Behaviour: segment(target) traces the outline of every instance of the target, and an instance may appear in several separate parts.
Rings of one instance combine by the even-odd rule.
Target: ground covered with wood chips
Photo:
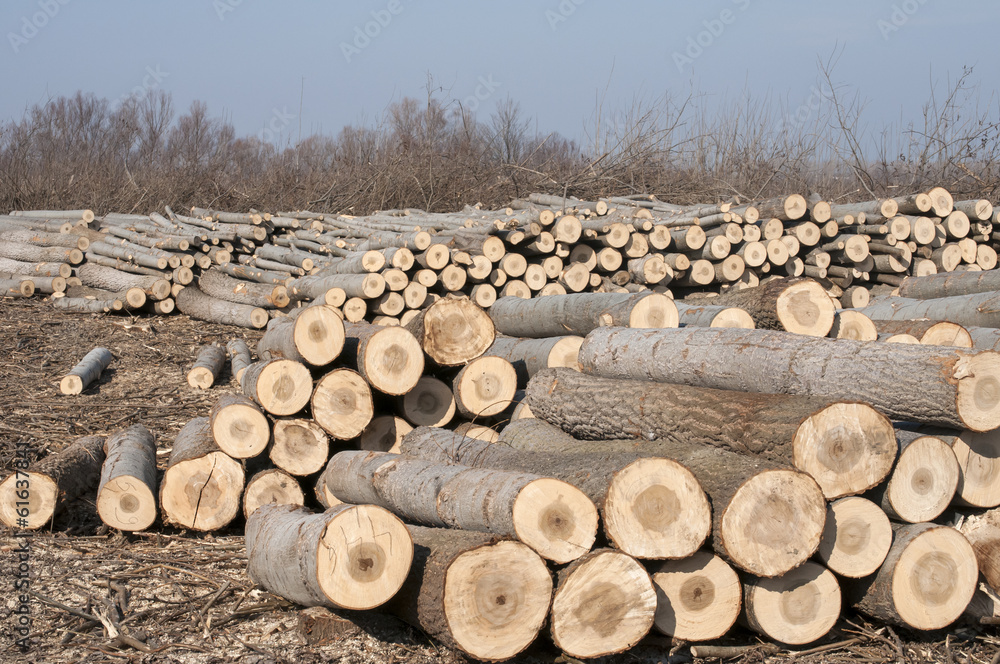
[[[300,608],[253,585],[246,574],[242,519],[217,534],[189,533],[157,524],[147,532],[126,535],[106,529],[95,514],[95,491],[55,519],[50,528],[22,537],[0,525],[0,565],[3,588],[0,615],[0,662],[169,662],[262,664],[272,662],[459,662],[467,660],[395,618],[375,613],[335,612],[326,618],[326,631],[305,629]],[[39,458],[60,450],[78,435],[104,433],[139,422],[155,433],[161,470],[178,429],[191,418],[205,415],[220,393],[237,389],[227,372],[215,388],[203,393],[189,387],[184,377],[200,346],[243,336],[252,346],[261,333],[191,320],[185,316],[143,317],[63,314],[36,300],[0,300],[0,477],[10,473],[18,444]],[[795,650],[762,645],[752,633],[738,629],[721,645],[738,647],[726,661],[877,662],[956,662],[960,664],[995,664],[1000,661],[999,628],[957,624],[945,633],[919,634],[875,625],[848,611],[828,637],[811,647]],[[75,396],[60,395],[58,381],[88,351],[99,344],[111,349],[115,360],[96,385]],[[692,662],[688,646],[652,635],[632,651],[599,661],[642,662]],[[15,590],[25,541],[30,592],[27,605],[31,621],[27,652],[15,644],[20,591]],[[544,634],[517,662],[575,662],[562,656]]]

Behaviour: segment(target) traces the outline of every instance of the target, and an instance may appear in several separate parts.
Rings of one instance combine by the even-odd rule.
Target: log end
[[[1000,354],[989,350],[974,354],[959,353],[959,358],[954,367],[952,378],[958,381],[956,404],[958,416],[968,429],[979,432],[991,431],[1000,427]]]
[[[493,342],[495,337],[495,328],[489,315],[467,298],[446,298],[439,301],[426,310],[423,320],[423,349],[436,362],[444,366],[453,366],[460,365],[483,354]]]
[[[248,400],[247,402],[238,401],[214,410],[211,420],[211,430],[213,438],[221,450],[233,458],[242,459],[255,457],[264,451],[270,439],[270,426],[266,417],[257,406]]]
[[[56,509],[59,491],[55,482],[46,475],[29,471],[19,471],[7,477],[0,485],[0,519],[6,526],[20,530],[35,530],[43,527],[51,521]],[[17,494],[26,490],[28,491],[26,501],[23,493]],[[17,512],[26,509],[26,516]],[[22,483],[27,479],[27,485]]]
[[[428,376],[421,376],[415,387],[402,397],[402,411],[405,418],[412,424],[416,426],[442,427],[449,423],[456,413],[456,405],[453,393],[450,387],[441,380]]]
[[[206,390],[210,389],[213,385],[215,381],[215,376],[209,368],[203,367],[193,367],[187,374],[186,378],[188,383],[192,388]]]
[[[97,498],[97,512],[104,523],[110,527],[125,531],[137,531],[144,530],[152,525],[157,515],[157,507],[156,498],[151,489],[140,479],[126,475],[120,475],[105,483],[101,488]]]
[[[403,327],[385,327],[372,335],[365,346],[363,358],[359,358],[358,365],[364,368],[364,375],[373,387],[386,394],[393,395],[404,395],[414,388],[423,373],[425,364],[423,351],[413,334]]]
[[[745,614],[748,622],[753,629],[779,642],[791,645],[802,645],[811,643],[824,636],[832,629],[840,615],[842,601],[840,587],[834,575],[819,564],[809,562],[779,577],[747,580],[745,591]]]
[[[776,301],[776,310],[778,318],[786,331],[811,336],[826,337],[833,326],[836,308],[824,289],[817,282],[810,280],[802,280],[790,285],[781,292]]]
[[[828,506],[827,520],[818,552],[819,557],[828,568],[844,577],[861,578],[877,571],[884,561],[892,543],[893,535],[889,518],[879,506],[864,498],[852,496],[835,501]]]
[[[711,322],[711,327],[750,329],[755,329],[755,324],[753,319],[748,312],[743,309],[736,307],[730,307],[724,309],[715,316]]]
[[[726,634],[740,615],[742,603],[742,589],[738,575],[725,561],[710,552],[700,551],[685,559],[660,562],[650,568],[658,599],[654,625],[660,632],[679,640],[690,641],[704,641],[718,639]]]
[[[62,378],[60,382],[60,392],[65,395],[74,395],[82,393],[83,389],[83,380],[78,376],[70,374]]]
[[[897,518],[910,523],[916,523],[934,520],[948,507],[957,491],[961,470],[952,447],[939,438],[932,436],[923,436],[910,442],[900,454],[887,486],[885,498]]]
[[[632,307],[628,320],[628,327],[635,328],[676,328],[679,324],[679,315],[676,305],[670,297],[657,293],[652,293],[643,297]]]
[[[512,517],[517,538],[545,558],[559,564],[571,562],[590,551],[596,539],[599,518],[597,510],[592,501],[579,489],[563,481],[550,478],[540,478],[529,483],[520,491],[514,502]]]
[[[169,467],[164,474],[160,491],[160,502],[165,521],[193,530],[208,531],[219,529],[231,522],[239,514],[245,478],[242,465],[222,452],[212,452],[206,455],[183,461]]]
[[[249,518],[252,513],[261,506],[271,504],[304,506],[305,498],[303,492],[298,482],[291,476],[279,469],[270,469],[258,473],[247,483],[243,501],[244,505],[244,517]]]
[[[295,319],[292,335],[295,348],[308,363],[314,366],[324,366],[334,361],[340,354],[345,344],[345,329],[343,320],[332,307],[324,306],[306,307]]]
[[[400,444],[404,436],[414,429],[403,419],[393,415],[384,415],[373,418],[361,435],[359,448],[365,450],[400,454]]]
[[[374,408],[371,390],[368,383],[355,371],[343,368],[333,370],[318,380],[310,402],[313,419],[328,433],[335,438],[342,440],[348,440],[359,436],[374,416]]]

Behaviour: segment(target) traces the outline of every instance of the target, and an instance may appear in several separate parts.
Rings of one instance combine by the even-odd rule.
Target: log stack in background
[[[164,473],[150,473],[152,439],[144,429],[114,433],[107,443],[87,439],[29,470],[45,488],[46,521],[90,481],[101,485],[100,515],[116,528],[146,527],[155,519],[198,531],[245,526],[252,579],[299,604],[387,610],[475,659],[501,660],[523,651],[542,631],[570,657],[587,658],[626,651],[653,629],[679,640],[700,641],[724,637],[738,620],[772,641],[795,646],[822,640],[845,611],[914,630],[934,630],[983,611],[973,597],[980,581],[996,591],[997,509],[1000,505],[1000,316],[992,206],[986,201],[957,201],[939,189],[896,199],[842,205],[796,194],[767,201],[677,206],[638,196],[589,202],[534,194],[504,210],[433,214],[411,209],[357,217],[309,213],[237,213],[200,209],[145,216],[41,212],[0,217],[0,264],[13,297],[33,288],[70,312],[179,311],[195,318],[266,330],[254,349],[235,339],[189,360],[191,386],[220,392],[215,406],[178,433]],[[0,493],[16,505],[17,490],[7,478]],[[14,527],[18,511],[0,509],[0,518]]]

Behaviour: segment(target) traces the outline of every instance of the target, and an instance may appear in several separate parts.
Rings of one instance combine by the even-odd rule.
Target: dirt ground
[[[375,613],[338,612],[335,634],[324,644],[309,644],[300,625],[301,609],[254,586],[246,574],[241,520],[215,534],[189,533],[157,524],[147,532],[125,535],[108,529],[97,519],[93,493],[76,502],[47,528],[24,538],[0,525],[0,567],[4,586],[0,623],[0,662],[166,662],[263,664],[273,662],[461,662],[467,660],[393,617]],[[157,436],[161,469],[176,433],[187,420],[205,414],[221,393],[237,389],[227,373],[213,390],[198,393],[186,384],[185,373],[201,345],[242,337],[253,343],[260,333],[190,320],[186,316],[143,317],[62,314],[38,298],[30,300],[0,300],[0,476],[7,476],[13,467],[14,451],[19,442],[39,457],[59,451],[77,436],[105,432],[142,422]],[[1000,635],[995,627],[959,624],[944,633],[922,634],[876,625],[848,611],[827,638],[807,649],[770,651],[760,647],[737,652],[729,661],[873,662],[956,662],[960,664],[996,664],[1000,659]],[[108,346],[116,359],[97,385],[76,396],[61,396],[57,382],[91,347]],[[629,652],[596,661],[671,663],[694,661],[687,646],[653,635]],[[27,652],[15,644],[19,592],[14,590],[23,542],[28,542],[29,611],[31,620]],[[569,663],[544,636],[516,661],[536,663]],[[737,629],[722,646],[753,646],[760,643],[753,634]]]

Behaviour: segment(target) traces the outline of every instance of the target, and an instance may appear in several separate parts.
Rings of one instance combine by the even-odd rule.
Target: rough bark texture
[[[826,336],[832,327],[835,307],[821,286],[810,279],[804,278],[774,279],[757,287],[727,293],[711,300],[713,305],[739,307],[748,312],[753,319],[757,328],[771,330],[786,330],[814,336]]]
[[[978,272],[945,273],[920,277],[907,277],[899,287],[899,296],[903,298],[909,298],[921,300],[966,295],[974,293],[981,293],[992,292],[1000,290],[1000,272],[993,270]]]
[[[557,366],[579,368],[577,355],[584,338],[577,336],[561,336],[555,337],[532,339],[498,337],[485,354],[502,358],[511,363],[516,371],[519,386],[526,385],[530,377],[542,369]]]
[[[103,521],[110,526],[124,530],[143,530],[152,524],[156,516],[156,494],[157,484],[156,461],[156,445],[152,433],[141,425],[134,425],[108,438],[106,445],[107,457],[102,468],[97,499],[97,510]]]
[[[241,381],[243,372],[251,363],[251,359],[249,347],[243,339],[235,339],[227,343],[227,351],[230,357],[231,367],[231,374],[236,380],[238,384]]]
[[[163,299],[169,296],[170,287],[169,282],[159,276],[132,274],[104,266],[89,263],[85,263],[77,268],[77,275],[85,285],[115,292],[120,292],[133,287],[141,288],[158,299]]]
[[[579,353],[584,372],[610,377],[652,380],[703,387],[775,394],[813,395],[868,403],[893,419],[937,424],[954,428],[991,430],[1000,426],[1000,385],[994,376],[1000,368],[1000,355],[992,352],[975,353],[942,347],[812,338],[760,330],[717,329],[671,330],[596,330],[585,341]]]
[[[879,484],[890,472],[897,450],[892,423],[863,404],[843,404],[827,398],[740,392],[631,380],[601,378],[563,369],[548,369],[536,375],[527,388],[529,406],[537,417],[555,424],[576,437],[595,440],[625,438],[665,439],[713,446],[795,467],[813,476],[830,499],[867,490]]]
[[[919,319],[944,320],[967,326],[989,327],[996,328],[1000,327],[1000,295],[992,291],[988,292],[921,300],[898,297],[892,297],[881,299],[865,308],[858,310],[873,319],[892,320],[908,320]]]
[[[264,284],[236,279],[216,269],[210,269],[201,273],[198,282],[199,287],[205,294],[218,299],[250,306],[272,309],[286,306],[289,302],[289,298],[286,288],[280,285]]]
[[[253,329],[261,329],[267,324],[268,316],[265,310],[249,305],[233,303],[209,296],[194,286],[187,286],[177,294],[176,301],[177,309],[192,318]]]
[[[386,610],[437,639],[447,647],[456,648],[482,661],[500,661],[514,656],[533,642],[544,624],[552,596],[552,578],[541,559],[522,544],[497,540],[496,536],[478,533],[408,526],[414,542],[414,557],[410,573],[399,593],[385,606]],[[477,564],[472,568],[463,564],[467,557]],[[464,599],[455,595],[456,591],[468,593]]]
[[[284,505],[266,505],[256,510],[247,520],[246,531],[247,567],[250,578],[271,592],[305,606],[322,606],[361,610],[374,608],[389,600],[401,587],[409,572],[413,553],[413,544],[407,529],[397,518],[378,507],[370,506],[339,505],[317,515],[301,507]]]
[[[554,337],[566,335],[585,335],[602,324],[601,316],[607,312],[614,318],[614,324],[627,326],[630,312],[646,297],[652,297],[658,302],[660,298],[669,299],[657,294],[605,293],[575,293],[524,300],[520,298],[502,298],[493,304],[489,312],[500,333],[514,337]],[[608,311],[615,307],[613,314]]]
[[[0,520],[10,528],[27,529],[36,529],[44,526],[70,502],[83,494],[91,492],[99,481],[102,464],[105,458],[105,436],[86,436],[77,439],[58,453],[52,454],[33,464],[25,471],[20,469],[7,477],[0,485]],[[18,510],[27,506],[27,516],[18,515]],[[26,501],[23,494],[17,494],[26,489],[28,493]],[[19,523],[19,517],[27,521]],[[28,505],[17,505],[25,501]]]

